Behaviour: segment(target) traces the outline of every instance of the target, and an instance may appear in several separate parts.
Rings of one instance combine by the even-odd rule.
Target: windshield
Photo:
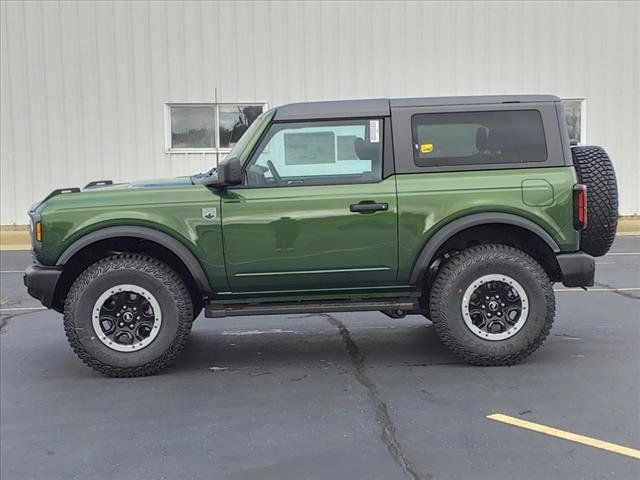
[[[257,140],[257,138],[269,122],[275,113],[275,109],[271,109],[259,115],[233,147],[229,153],[225,158],[236,157],[240,159],[243,165],[253,146]]]

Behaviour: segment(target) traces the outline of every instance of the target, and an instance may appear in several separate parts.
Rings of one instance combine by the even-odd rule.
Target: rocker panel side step
[[[210,303],[205,308],[205,316],[209,318],[219,318],[231,316],[266,315],[285,314],[341,312],[394,310],[409,311],[416,310],[419,303],[411,301],[388,300],[383,301],[319,302],[266,303],[265,304],[223,305]]]

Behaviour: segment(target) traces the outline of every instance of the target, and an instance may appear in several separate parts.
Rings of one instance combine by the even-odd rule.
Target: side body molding
[[[116,226],[102,229],[88,234],[82,237],[69,246],[62,254],[57,262],[57,266],[62,266],[72,258],[79,251],[89,245],[98,241],[114,237],[129,237],[149,240],[159,244],[173,252],[184,264],[192,276],[201,291],[207,293],[211,293],[211,288],[205,272],[197,259],[193,254],[183,243],[171,236],[163,232],[146,227],[136,226]]]
[[[531,221],[519,216],[500,212],[490,213],[484,213],[474,214],[457,219],[440,228],[431,238],[423,248],[414,265],[411,273],[410,284],[415,285],[419,280],[424,272],[429,268],[434,256],[440,247],[451,237],[461,231],[474,226],[489,224],[506,224],[516,226],[527,230],[541,238],[551,249],[555,253],[560,252],[560,248],[555,241],[542,227]]]

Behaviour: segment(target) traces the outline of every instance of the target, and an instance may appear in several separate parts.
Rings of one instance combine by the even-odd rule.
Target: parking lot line
[[[623,256],[627,255],[636,256],[640,255],[640,252],[615,252],[611,253],[608,253],[604,256]]]
[[[536,423],[527,421],[502,414],[497,413],[486,416],[489,419],[530,430],[582,444],[596,448],[631,457],[636,459],[640,459],[640,450],[638,450],[620,445],[573,433]]]
[[[24,273],[24,270],[8,270],[4,271],[0,271],[0,274],[15,273]]]
[[[40,310],[44,310],[47,308],[45,307],[16,307],[14,308],[2,308],[0,309],[0,313],[2,313],[14,311],[23,311],[34,310],[32,311]]]
[[[612,288],[590,288],[589,286],[587,292],[609,292],[632,291],[640,291],[640,287],[634,287]],[[559,289],[554,289],[555,292],[586,292],[582,288],[561,288]]]

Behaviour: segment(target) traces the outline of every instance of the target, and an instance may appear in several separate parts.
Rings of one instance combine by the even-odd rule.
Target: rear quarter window
[[[412,117],[412,126],[414,161],[420,167],[459,165],[474,165],[543,162],[547,160],[547,150],[542,118],[538,110],[506,110],[504,111],[458,112],[417,114]]]

